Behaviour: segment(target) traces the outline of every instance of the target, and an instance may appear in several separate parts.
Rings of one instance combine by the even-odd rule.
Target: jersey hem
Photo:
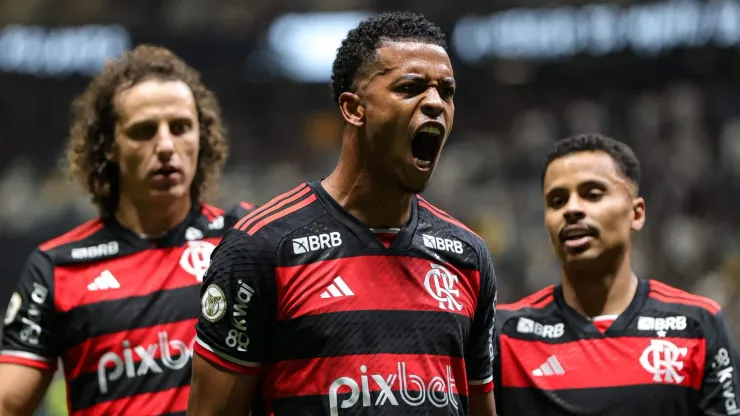
[[[243,374],[255,374],[259,372],[261,364],[257,363],[248,362],[237,359],[216,351],[198,338],[196,338],[196,342],[193,347],[193,351],[208,361],[235,372]]]
[[[35,354],[23,351],[2,350],[4,351],[0,351],[0,363],[16,364],[44,370],[54,371],[56,368],[55,362],[47,358],[39,356]]]

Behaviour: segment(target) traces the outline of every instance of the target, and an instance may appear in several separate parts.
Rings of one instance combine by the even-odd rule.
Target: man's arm
[[[23,365],[8,363],[0,363],[0,416],[32,416],[44,397],[47,390],[53,377],[53,372]]]
[[[196,342],[194,347],[193,372],[188,407],[188,416],[239,415],[247,414],[251,408],[261,366],[269,350],[270,331],[274,326],[275,297],[274,282],[274,266],[275,250],[266,247],[260,238],[252,237],[246,233],[231,229],[213,252],[210,266],[205,276],[201,292],[201,313],[196,328]]]
[[[496,277],[490,253],[484,244],[481,264],[480,285],[481,289],[475,316],[472,323],[470,343],[465,359],[468,373],[470,416],[496,416],[493,388],[493,362],[495,354],[495,342],[494,338],[495,324],[495,316],[497,297]]]
[[[3,337],[0,343],[0,416],[13,415],[32,415],[45,395],[55,370],[58,347],[56,312],[54,305],[53,266],[48,256],[37,249],[29,258],[20,277],[16,290],[11,297],[4,319]]]
[[[733,341],[732,334],[725,321],[721,311],[710,318],[706,330],[706,338],[707,352],[704,375],[700,393],[700,401],[699,406],[703,415],[712,416],[740,415],[740,390],[738,386],[738,371],[740,371],[740,363],[737,348]]]
[[[188,415],[237,415],[242,416],[247,413],[243,409],[250,409],[259,379],[258,374],[243,374],[233,373],[206,360],[195,353],[192,360],[193,370],[188,407]]]

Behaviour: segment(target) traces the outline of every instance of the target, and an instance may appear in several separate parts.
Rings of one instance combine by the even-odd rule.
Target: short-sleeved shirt
[[[491,390],[496,283],[491,258],[486,243],[461,223],[418,196],[413,197],[410,217],[400,230],[372,230],[360,223],[331,198],[319,182],[304,184],[272,200],[237,223],[217,247],[203,285],[195,351],[204,358],[234,372],[261,374],[261,390],[253,415],[333,415],[337,414],[394,415],[468,415],[468,392]]]
[[[651,416],[740,415],[738,403],[738,358],[737,351],[718,304],[712,300],[685,292],[654,280],[640,280],[635,297],[625,311],[614,319],[591,321],[578,314],[564,302],[561,286],[551,286],[510,305],[500,305],[497,325],[498,353],[495,365],[495,393],[498,414],[502,416],[553,416],[558,415]]]
[[[201,281],[209,263],[211,253],[225,232],[252,207],[242,204],[227,212],[209,205],[196,205],[184,221],[165,235],[155,239],[143,238],[122,227],[114,220],[95,219],[39,246],[30,256],[10,300],[4,321],[4,336],[0,344],[0,362],[24,365],[52,371],[61,358],[67,385],[69,412],[72,416],[114,414],[151,415],[186,411],[191,370],[190,361],[195,334],[194,326],[199,314],[198,301]]]

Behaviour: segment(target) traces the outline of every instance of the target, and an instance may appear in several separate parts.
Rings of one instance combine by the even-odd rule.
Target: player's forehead
[[[116,106],[120,121],[124,124],[139,121],[171,117],[193,117],[197,115],[195,100],[191,90],[185,82],[178,80],[164,80],[152,79],[140,82],[118,93],[115,98]]]
[[[444,48],[438,45],[419,41],[394,41],[386,40],[381,43],[377,50],[376,69],[392,79],[407,74],[417,74],[432,80],[452,79],[454,75],[449,57]]]
[[[601,151],[584,151],[563,156],[552,161],[546,170],[543,187],[546,194],[555,189],[573,189],[585,183],[601,183],[605,185],[620,186],[629,186],[629,181],[620,170],[616,162],[610,155]]]

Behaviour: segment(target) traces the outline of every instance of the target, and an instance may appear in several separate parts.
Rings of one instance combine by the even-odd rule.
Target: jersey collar
[[[349,213],[331,197],[321,184],[321,180],[307,183],[313,190],[328,213],[348,229],[369,249],[387,250],[380,239],[376,236],[372,229],[361,222]],[[412,243],[413,237],[418,225],[418,201],[415,195],[412,195],[411,214],[396,236],[391,243],[388,249],[408,249]]]
[[[599,330],[590,320],[583,316],[568,305],[565,301],[563,294],[562,285],[556,286],[554,290],[554,297],[557,307],[563,314],[569,326],[576,329],[584,335],[603,336],[615,335],[625,330],[633,319],[637,316],[642,309],[648,297],[649,289],[649,282],[643,279],[639,279],[637,289],[633,298],[629,305],[603,334]]]

